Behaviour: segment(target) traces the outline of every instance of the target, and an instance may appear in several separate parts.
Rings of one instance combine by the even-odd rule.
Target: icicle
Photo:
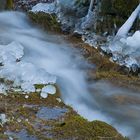
[[[130,16],[127,20],[121,27],[118,31],[116,35],[118,37],[126,37],[128,33],[132,26],[133,26],[134,22],[138,16],[140,11],[140,3]]]
[[[99,2],[96,0],[91,0],[90,3],[89,9],[87,15],[82,19],[84,19],[82,25],[81,23],[81,28],[84,30],[88,29],[95,25],[97,18],[97,7],[96,6],[94,7],[95,4]]]
[[[94,0],[91,0],[88,12],[88,14],[92,11],[94,2]]]

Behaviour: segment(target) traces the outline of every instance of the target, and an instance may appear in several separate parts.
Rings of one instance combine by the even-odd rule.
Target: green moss
[[[42,84],[38,84],[34,85],[36,89],[41,89],[45,86]]]
[[[42,12],[35,13],[31,12],[29,12],[28,15],[32,22],[38,25],[44,29],[48,31],[53,31],[60,32],[61,30],[60,25],[57,21],[56,17],[53,13],[52,15]]]
[[[56,135],[56,139],[69,139],[67,138],[76,139],[74,138],[84,140],[85,138],[89,140],[97,140],[101,139],[98,137],[111,137],[113,138],[117,136],[117,139],[120,140],[125,140],[113,127],[103,122],[98,121],[88,122],[87,121],[87,120],[72,112],[71,112],[67,114],[63,123],[56,123],[54,128],[53,131],[54,131]]]
[[[9,10],[13,9],[13,0],[8,0],[6,1],[6,5],[5,9]]]

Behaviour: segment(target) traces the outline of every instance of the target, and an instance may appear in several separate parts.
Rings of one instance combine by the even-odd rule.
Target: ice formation
[[[40,94],[42,98],[47,98],[48,96],[48,94],[55,94],[56,93],[56,89],[55,86],[51,85],[46,85],[46,86],[42,88],[42,90]]]
[[[96,16],[96,12],[94,11],[89,11],[87,15],[83,18],[81,24],[81,28],[84,30],[89,29],[96,24],[95,23],[95,22],[97,18],[95,18]]]
[[[48,85],[42,88],[42,92],[50,94],[55,94],[56,92],[56,88],[52,85]]]
[[[55,11],[55,7],[56,9],[55,4],[56,3],[39,3],[33,7],[31,11],[36,13],[37,12],[41,12],[50,13],[54,13]]]
[[[103,47],[107,45],[105,43],[102,47],[102,45],[105,41],[103,37],[99,37],[96,34],[88,32],[87,29],[91,28],[96,28],[96,21],[98,14],[98,12],[100,8],[100,4],[99,0],[97,5],[93,4],[97,2],[93,0],[91,0],[88,12],[86,16],[80,19],[76,19],[76,17],[69,17],[69,15],[65,14],[69,11],[76,11],[77,6],[76,8],[74,1],[70,2],[72,1],[57,0],[57,1],[53,3],[56,7],[55,9],[52,5],[53,12],[58,16],[58,19],[62,24],[63,29],[71,27],[71,28],[75,28],[75,33],[81,34],[84,41],[92,46],[96,47],[101,46],[102,51],[107,51],[107,53],[112,53],[113,56],[111,60],[115,61],[121,65],[128,67],[130,69],[134,66],[135,66],[139,67],[140,65],[139,43],[139,31],[136,31],[133,36],[128,36],[128,33],[134,23],[140,12],[140,3],[137,7],[127,20],[118,31],[114,39],[110,44],[109,47]],[[45,9],[49,9],[50,8],[49,6]],[[35,9],[36,6],[32,8]],[[74,22],[76,23],[74,26]],[[100,42],[101,40],[101,44],[99,44]],[[43,10],[43,5],[42,8]]]
[[[56,77],[51,75],[44,70],[40,69],[37,68],[34,64],[23,61],[25,62],[23,62],[21,58],[24,56],[23,48],[20,44],[16,42],[13,42],[7,45],[2,45],[0,46],[1,50],[0,56],[1,58],[1,62],[3,65],[0,69],[0,78],[3,78],[10,81],[14,81],[14,85],[15,87],[20,86],[23,91],[28,93],[31,92],[35,92],[35,88],[34,85],[37,84],[44,84],[55,83],[56,81]]]
[[[34,85],[37,84],[44,84],[55,83],[56,81],[56,77],[51,75],[44,70],[40,69],[37,68],[34,64],[26,62],[24,61],[23,63],[21,57],[22,57],[24,53],[23,52],[23,47],[21,47],[18,43],[11,43],[11,44],[0,46],[2,51],[0,55],[1,55],[2,61],[3,66],[1,66],[0,73],[0,78],[3,78],[10,81],[14,81],[14,86],[21,86],[21,89],[25,92],[35,92],[35,88]],[[14,48],[13,45],[14,44]],[[19,60],[20,58],[21,60]],[[20,61],[17,61],[18,60]]]
[[[0,124],[2,125],[7,122],[6,115],[2,113],[1,115],[0,113]]]
[[[41,92],[40,95],[42,98],[47,98],[48,97],[48,93],[44,92]]]
[[[99,6],[100,5],[96,3],[100,3],[98,2],[100,1],[92,0],[90,2],[90,4],[87,15],[85,16],[81,22],[81,28],[84,30],[92,28],[94,28],[92,27],[97,28],[95,27],[93,27],[97,24],[95,24],[97,20],[98,16]],[[97,4],[96,6],[94,5]]]
[[[140,12],[140,4],[139,4],[132,14],[130,16],[128,19],[121,27],[118,31],[116,35],[117,36],[122,37],[126,37],[128,33],[133,25]]]
[[[0,24],[1,22],[0,31],[1,31],[0,36],[1,37],[0,41],[0,51],[1,49],[0,58],[0,79],[4,79],[4,81],[11,81],[8,86],[7,84],[1,83],[0,88],[0,93],[5,93],[10,90],[15,88],[15,92],[18,88],[18,92],[20,88],[23,92],[27,93],[34,92],[36,90],[34,85],[39,84],[45,84],[43,85],[50,84],[55,84],[56,82],[56,76],[53,75],[47,72],[47,70],[37,66],[37,65],[32,62],[38,61],[36,60],[31,61],[31,58],[26,58],[30,52],[32,55],[32,47],[35,48],[35,44],[36,44],[36,50],[41,44],[39,43],[32,44],[30,40],[35,40],[35,36],[33,37],[28,34],[30,32],[34,34],[38,34],[39,36],[39,32],[36,31],[32,28],[25,22],[25,18],[26,18],[24,14],[16,12],[3,12],[5,13],[0,13]],[[12,18],[16,21],[12,20],[9,24],[6,19],[10,16],[12,16]],[[2,30],[6,30],[5,32]],[[27,50],[27,48],[29,49],[31,50]],[[2,39],[3,42],[1,42]],[[30,30],[29,32],[27,31]]]
[[[132,36],[128,36],[128,33],[134,23],[134,22],[138,16],[140,12],[140,3],[128,19],[122,26],[118,31],[114,39],[109,46],[109,49],[113,56],[112,59],[117,62],[121,65],[123,65],[133,70],[136,72],[140,66],[140,35],[140,31],[136,31]],[[137,67],[137,69],[133,69],[133,67]]]

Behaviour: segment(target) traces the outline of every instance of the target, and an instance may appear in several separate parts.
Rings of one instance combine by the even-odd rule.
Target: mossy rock
[[[37,25],[38,25],[42,28],[48,31],[61,32],[60,24],[57,22],[56,15],[54,14],[49,14],[42,12],[35,13],[31,12],[28,12],[28,15],[32,22],[36,24]]]
[[[59,96],[57,92],[57,95],[49,95],[47,99],[43,99],[39,97],[38,93],[33,93],[29,94],[29,98],[27,99],[26,100],[25,95],[21,94],[14,93],[10,93],[6,96],[2,95],[0,96],[0,100],[2,104],[0,109],[3,109],[5,114],[6,114],[8,121],[4,126],[5,127],[0,127],[0,139],[5,140],[6,140],[7,136],[2,134],[8,129],[11,132],[15,133],[20,131],[24,129],[31,135],[36,137],[39,139],[44,140],[48,140],[49,138],[47,134],[48,134],[52,135],[50,139],[57,140],[67,139],[88,140],[100,140],[99,136],[102,137],[113,137],[117,136],[117,140],[126,140],[122,135],[118,133],[116,129],[115,129],[111,126],[103,122],[98,121],[88,122],[87,120],[80,116],[74,111],[73,111],[71,107],[67,106],[62,102],[58,102],[57,99]],[[52,107],[66,108],[68,111],[62,116],[56,119],[44,120],[43,120],[36,115],[42,106],[45,107]],[[44,126],[49,126],[49,128],[45,127],[45,129]]]
[[[89,140],[93,140],[108,139],[106,138],[110,139],[123,140],[127,140],[127,139],[123,137],[111,126],[103,122],[99,121],[88,122],[83,118],[79,116],[72,113],[69,113],[66,117],[64,122],[62,123],[56,123],[54,128],[53,130],[56,135],[56,139],[72,139]],[[59,133],[62,132],[64,133]]]

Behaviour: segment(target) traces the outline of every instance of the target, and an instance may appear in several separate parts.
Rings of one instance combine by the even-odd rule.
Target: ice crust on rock
[[[21,89],[25,92],[29,93],[31,92],[35,92],[35,88],[34,85],[37,84],[50,84],[50,83],[54,84],[56,81],[56,77],[50,74],[44,70],[42,69],[37,68],[34,64],[24,61],[23,62],[21,58],[24,56],[24,47],[20,44],[16,42],[13,42],[7,45],[0,45],[1,53],[0,52],[1,63],[3,64],[0,68],[0,78],[15,82],[14,83],[13,87],[21,86]],[[8,89],[3,85],[1,83],[0,88],[0,92],[3,92]]]
[[[35,6],[33,6],[31,11],[35,13],[40,12],[50,13],[54,13],[55,11],[55,3],[40,3],[36,4]]]
[[[50,94],[55,94],[56,93],[56,89],[55,86],[51,85],[48,85],[42,88],[42,92],[44,92]]]
[[[112,57],[114,61],[117,61],[120,65],[120,61],[123,61],[123,65],[124,65],[130,68],[133,64],[136,64],[139,68],[140,66],[140,38],[139,40],[140,36],[140,31],[136,31],[132,36],[129,36],[125,38],[121,38],[114,42],[109,46],[109,48],[113,56],[114,57]]]
[[[117,61],[119,64],[124,65],[129,68],[133,67],[134,65],[138,67],[140,67],[140,31],[136,31],[133,35],[129,36],[128,35],[129,32],[134,23],[140,12],[140,3],[135,10],[132,13],[128,19],[121,27],[118,31],[114,39],[109,46],[109,49],[113,56],[113,60]]]
[[[21,59],[24,54],[24,50],[23,52],[24,49],[20,44],[16,42],[13,42],[7,45],[0,45],[0,51],[1,49],[0,58],[0,63],[6,64],[12,62],[14,62]]]
[[[41,92],[40,95],[42,98],[47,98],[48,96],[49,95],[45,92]]]
[[[55,94],[56,93],[56,89],[55,86],[51,85],[45,85],[47,86],[43,87],[41,92],[40,95],[42,98],[47,98],[48,96],[48,94]]]

